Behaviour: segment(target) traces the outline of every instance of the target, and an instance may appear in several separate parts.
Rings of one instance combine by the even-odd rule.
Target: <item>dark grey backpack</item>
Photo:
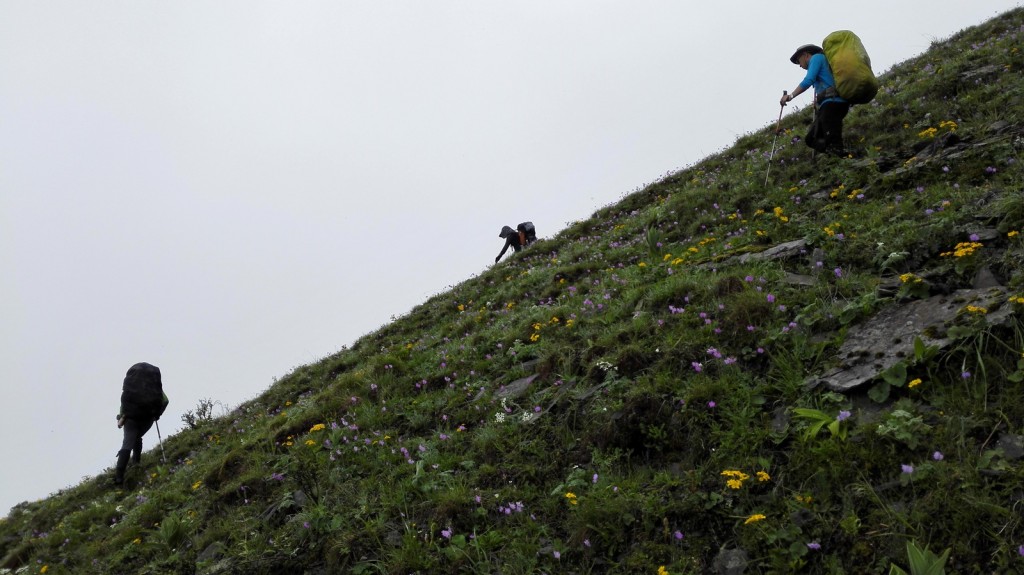
[[[129,369],[124,380],[121,398],[121,402],[124,413],[127,417],[142,419],[155,419],[162,415],[164,408],[161,373],[158,367],[142,362],[134,365]]]

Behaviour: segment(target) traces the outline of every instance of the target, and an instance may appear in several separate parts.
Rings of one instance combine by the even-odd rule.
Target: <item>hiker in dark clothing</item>
[[[517,226],[516,230],[504,225],[498,237],[505,239],[505,244],[501,251],[495,259],[496,264],[505,253],[509,247],[513,248],[514,252],[519,252],[522,248],[536,240],[536,236],[535,229],[532,222],[523,222]]]
[[[805,77],[791,93],[783,95],[779,103],[784,106],[797,96],[813,86],[815,94],[815,110],[814,119],[805,140],[806,144],[817,152],[841,155],[845,153],[842,135],[842,123],[850,108],[850,103],[838,96],[835,86],[835,80],[831,69],[821,47],[809,43],[798,48],[789,60],[807,71]]]
[[[136,464],[140,463],[143,445],[142,438],[164,412],[169,402],[168,397],[163,393],[160,370],[155,366],[143,362],[132,366],[128,371],[124,381],[120,409],[117,415],[117,426],[124,431],[121,449],[117,453],[118,458],[115,470],[114,484],[123,485],[125,472],[129,462]]]

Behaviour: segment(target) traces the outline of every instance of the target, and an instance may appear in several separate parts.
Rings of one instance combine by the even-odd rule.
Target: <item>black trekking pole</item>
[[[773,140],[772,148],[768,164],[768,168],[766,172],[765,186],[768,185],[771,163],[774,155],[778,135],[781,129],[781,116],[782,116],[785,104],[780,104],[780,111],[775,132],[775,136]],[[786,96],[789,92],[784,90],[783,96]]]
[[[158,442],[160,446],[161,452],[161,459],[164,464],[166,464],[166,459],[164,449],[162,445],[162,438],[159,427],[158,421],[154,421],[157,430],[158,436]]]

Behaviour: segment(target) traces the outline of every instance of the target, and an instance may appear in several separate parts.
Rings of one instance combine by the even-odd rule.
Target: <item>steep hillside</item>
[[[955,36],[885,74],[876,101],[853,109],[845,124],[854,157],[812,159],[801,140],[810,110],[785,119],[766,186],[775,125],[741,138],[735,146],[634,193],[440,296],[328,358],[298,369],[226,417],[212,418],[205,403],[190,414],[192,427],[165,441],[166,465],[153,450],[128,475],[126,489],[113,489],[109,471],[40,502],[21,504],[0,524],[0,573],[365,573],[888,573],[892,564],[911,569],[908,547],[949,554],[946,566],[953,573],[1024,572],[1024,267],[1024,191],[1020,158],[1024,145],[1024,10],[1017,10]]]

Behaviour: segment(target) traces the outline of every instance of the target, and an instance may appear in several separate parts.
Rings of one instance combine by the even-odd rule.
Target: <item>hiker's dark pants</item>
[[[849,110],[849,103],[827,102],[818,107],[815,112],[814,120],[805,140],[806,144],[817,152],[843,153],[844,149],[842,133],[842,123]]]
[[[136,462],[140,461],[142,450],[142,436],[153,426],[154,420],[150,419],[142,419],[126,418],[123,428],[124,435],[121,449],[118,453],[119,459],[122,455],[126,456],[133,451],[132,460]]]

